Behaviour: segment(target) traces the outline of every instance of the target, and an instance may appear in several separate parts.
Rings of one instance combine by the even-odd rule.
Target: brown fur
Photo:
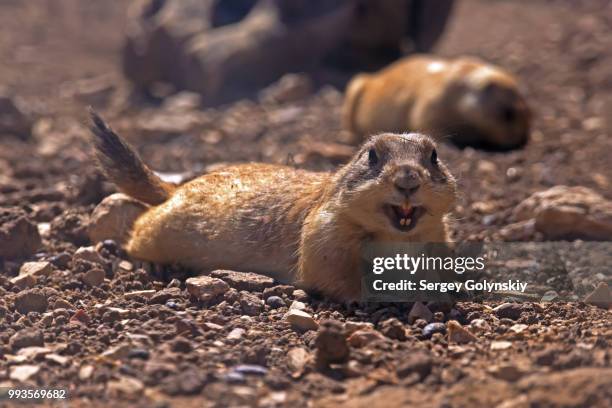
[[[524,99],[519,92],[517,80],[502,69],[473,58],[461,58],[449,60],[422,55],[418,55],[403,59],[374,74],[359,74],[348,84],[343,110],[343,125],[355,135],[358,142],[368,136],[381,132],[396,132],[419,131],[442,138],[449,137],[460,146],[472,145],[490,148],[505,149],[520,147],[527,142],[530,122],[530,112]]]
[[[139,259],[162,263],[178,263],[203,271],[222,268],[263,273],[282,281],[322,291],[326,295],[345,300],[360,298],[360,277],[358,265],[362,245],[369,241],[447,242],[448,238],[445,218],[453,204],[455,196],[455,181],[443,163],[432,164],[434,145],[430,138],[419,134],[401,135],[383,134],[368,140],[349,163],[335,173],[311,172],[278,165],[256,163],[231,166],[202,176],[179,187],[163,203],[153,206],[137,220],[126,248],[129,254]],[[414,205],[421,205],[428,210],[409,232],[396,229],[382,209],[385,204],[400,205],[408,201]],[[114,165],[119,169],[139,168],[138,163],[118,163],[119,159],[101,161],[106,173],[119,186],[125,185],[121,171],[105,167]],[[134,191],[144,198],[143,191],[156,188],[156,183],[144,178],[140,186],[123,191]],[[406,180],[420,183],[418,191],[409,194],[395,186],[406,186]],[[97,137],[106,138],[109,127],[96,125],[96,129],[107,129]],[[122,155],[121,160],[137,157],[133,155]],[[371,149],[377,160],[373,163]]]

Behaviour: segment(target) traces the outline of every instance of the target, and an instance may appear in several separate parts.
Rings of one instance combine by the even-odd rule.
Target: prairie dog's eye
[[[375,149],[373,148],[371,149],[370,149],[368,153],[368,157],[369,165],[371,166],[375,166],[378,162],[378,156]]]
[[[431,157],[431,162],[433,165],[437,165],[438,163],[438,157],[436,149],[435,148],[432,150]]]

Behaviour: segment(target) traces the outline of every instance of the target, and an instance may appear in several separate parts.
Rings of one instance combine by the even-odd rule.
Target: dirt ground
[[[434,323],[456,319],[476,333],[477,340],[461,345],[447,341],[446,328],[408,319],[409,305],[338,305],[252,275],[244,279],[222,275],[232,288],[215,301],[204,303],[190,298],[181,279],[189,272],[137,263],[109,241],[98,248],[101,262],[77,262],[71,258],[77,248],[90,245],[86,230],[90,213],[101,199],[115,190],[100,177],[91,161],[84,106],[95,105],[118,132],[127,138],[155,170],[189,177],[222,163],[252,161],[291,163],[308,169],[333,170],[351,154],[353,147],[317,148],[323,143],[343,143],[348,140],[339,123],[342,90],[326,85],[297,100],[278,105],[263,97],[203,111],[191,109],[184,95],[155,104],[131,97],[120,73],[120,51],[127,2],[38,1],[2,1],[0,7],[0,88],[15,96],[20,107],[37,121],[29,141],[0,134],[0,220],[16,206],[39,227],[43,240],[42,250],[26,259],[0,260],[0,387],[19,387],[14,367],[27,366],[25,384],[69,390],[70,406],[322,406],[379,407],[420,406],[449,407],[612,407],[612,328],[609,311],[582,303],[523,303],[495,310],[496,304],[458,303],[453,309],[432,305]],[[453,238],[460,241],[501,240],[500,229],[510,223],[510,210],[532,193],[557,185],[582,185],[612,199],[610,160],[612,148],[612,4],[608,1],[539,0],[528,2],[498,0],[462,0],[435,52],[447,56],[473,54],[508,68],[520,78],[536,118],[531,143],[524,149],[508,153],[493,153],[442,146],[439,153],[459,179],[461,196],[454,213]],[[305,310],[317,320],[334,319],[354,328],[373,323],[377,334],[364,343],[351,342],[349,363],[318,370],[311,357],[326,350],[314,331],[297,331],[282,318],[293,301],[303,301]],[[26,291],[10,282],[25,261],[48,261],[52,270]],[[104,282],[90,286],[87,278],[93,269],[104,269]],[[20,311],[16,305],[24,298],[39,303]],[[19,353],[19,343],[42,348]],[[527,234],[518,240],[542,240],[538,234]],[[609,282],[611,271],[594,262],[603,272]],[[321,328],[333,338],[335,327]],[[153,291],[126,297],[131,291]]]

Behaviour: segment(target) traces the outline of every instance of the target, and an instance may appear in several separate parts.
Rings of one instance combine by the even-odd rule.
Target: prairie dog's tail
[[[355,137],[359,137],[361,132],[357,123],[357,111],[359,108],[365,84],[368,78],[368,74],[359,74],[352,79],[347,87],[344,100],[342,112],[342,123],[344,128],[354,134]]]
[[[92,122],[90,128],[94,135],[93,139],[96,151],[96,157],[106,177],[117,186],[120,191],[136,199],[148,204],[156,205],[165,202],[174,190],[175,186],[164,181],[145,165],[137,153],[103,121],[101,117],[90,108],[89,111]]]

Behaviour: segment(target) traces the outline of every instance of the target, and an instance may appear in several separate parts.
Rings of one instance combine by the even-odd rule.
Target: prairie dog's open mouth
[[[392,225],[397,229],[404,232],[408,231],[414,228],[422,215],[426,212],[424,207],[420,206],[413,206],[409,204],[404,204],[400,206],[387,204],[383,206],[383,210],[391,222]]]

